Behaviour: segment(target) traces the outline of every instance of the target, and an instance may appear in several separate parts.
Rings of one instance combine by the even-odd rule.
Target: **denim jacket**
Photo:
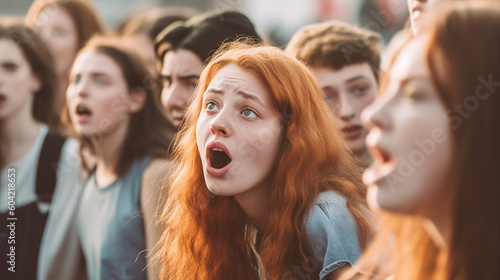
[[[313,266],[322,267],[319,276],[320,280],[336,269],[348,265],[353,265],[359,257],[361,253],[359,241],[359,231],[356,221],[351,213],[346,206],[346,199],[341,195],[334,191],[327,191],[320,194],[317,200],[309,212],[305,221],[305,227],[309,245],[314,255],[312,259],[314,260]]]

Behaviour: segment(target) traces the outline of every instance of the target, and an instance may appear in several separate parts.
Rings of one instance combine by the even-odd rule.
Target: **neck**
[[[442,250],[446,250],[450,246],[449,242],[450,242],[449,238],[445,238],[450,234],[446,227],[440,226],[429,220],[424,223],[425,228],[429,234],[436,245]]]
[[[96,175],[97,182],[101,186],[106,186],[119,176],[115,171],[117,165],[120,159],[123,147],[128,130],[128,120],[126,123],[119,125],[116,129],[109,133],[104,135],[100,139],[95,141],[97,158]]]
[[[28,106],[24,106],[18,111],[8,118],[0,120],[0,148],[4,157],[4,163],[9,164],[15,162],[24,156],[36,140],[40,131],[41,124],[35,120],[31,113],[32,107],[30,103]]]
[[[451,245],[452,233],[452,203],[451,199],[444,199],[439,202],[434,203],[440,203],[439,211],[435,211],[434,215],[427,215],[428,221],[425,225],[426,229],[438,247],[443,250],[449,249]]]
[[[262,232],[266,231],[267,226],[268,222],[268,207],[266,201],[267,201],[269,186],[262,185],[253,188],[252,190],[242,194],[235,196],[235,198],[251,222]]]

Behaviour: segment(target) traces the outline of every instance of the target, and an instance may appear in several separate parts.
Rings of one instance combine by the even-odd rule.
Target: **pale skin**
[[[345,66],[338,70],[328,67],[313,67],[313,70],[322,89],[326,103],[336,118],[339,127],[343,132],[349,149],[360,158],[363,166],[367,166],[371,163],[372,159],[366,148],[364,141],[368,132],[362,125],[360,117],[361,111],[372,102],[375,98],[378,86],[377,80],[368,62],[363,62]]]
[[[39,79],[33,74],[29,65],[22,52],[15,43],[9,40],[0,39],[0,92],[6,96],[6,101],[0,105],[0,132],[1,137],[0,146],[7,165],[22,159],[32,146],[36,140],[40,131],[41,125],[34,117],[32,113],[32,109],[34,100],[34,94],[41,86]],[[18,103],[13,100],[18,98]],[[13,96],[14,92],[17,97]]]
[[[448,184],[450,168],[453,161],[453,145],[451,128],[445,113],[446,111],[440,99],[438,90],[434,87],[424,52],[429,40],[428,34],[418,36],[403,48],[388,74],[389,80],[387,87],[375,102],[363,111],[363,121],[370,130],[367,140],[367,144],[375,159],[373,164],[364,172],[363,181],[368,187],[367,201],[371,208],[392,212],[419,216],[427,219],[426,228],[438,246],[444,249],[450,241],[451,220],[453,205],[453,193]],[[405,165],[412,172],[405,172]]]
[[[115,170],[121,155],[128,131],[129,124],[133,114],[138,112],[143,108],[146,98],[146,92],[142,89],[137,89],[128,92],[125,81],[116,63],[105,55],[89,51],[80,55],[77,59],[71,75],[71,82],[67,92],[68,107],[70,108],[70,115],[76,132],[94,140],[96,167],[95,176],[98,187],[106,187],[115,181],[119,177]],[[159,231],[154,224],[153,219],[157,205],[158,189],[162,178],[168,170],[170,162],[166,159],[154,159],[144,171],[141,181],[140,203],[144,221],[146,245],[147,250],[151,250],[158,239]],[[92,113],[89,117],[83,118],[76,113],[77,104],[84,104]],[[149,258],[146,259],[148,279],[157,279],[156,270],[149,266]],[[108,120],[107,125],[103,128],[104,120]],[[119,99],[119,107],[114,102]]]
[[[55,14],[53,9],[44,8],[38,17],[37,26],[43,39],[44,39],[53,52],[55,60],[55,64],[59,82],[58,87],[58,94],[56,95],[55,108],[62,108],[64,104],[64,93],[68,85],[68,76],[69,70],[74,60],[78,50],[78,41],[77,28],[74,21],[69,13],[60,6]]]
[[[157,267],[149,261],[150,259],[151,251],[155,246],[161,234],[161,229],[157,227],[155,222],[156,212],[160,195],[161,185],[162,180],[170,168],[171,161],[162,159],[154,159],[143,173],[141,191],[140,195],[141,209],[144,217],[146,241],[146,248],[149,252],[147,255],[147,269],[148,279],[159,279],[159,274],[160,268]]]
[[[342,274],[348,270],[349,270],[350,266],[346,266],[339,268],[335,270],[326,276],[326,279],[330,280],[334,280],[339,279]]]
[[[409,8],[410,19],[412,30],[414,35],[418,35],[422,29],[422,23],[426,21],[423,20],[428,12],[427,11],[434,9],[436,4],[443,3],[441,2],[452,1],[450,0],[407,0],[408,10]]]
[[[220,70],[212,80],[204,95],[204,106],[197,122],[197,141],[204,168],[205,181],[209,190],[216,195],[229,196],[234,196],[253,224],[262,231],[266,231],[268,217],[265,202],[270,188],[271,172],[278,152],[281,135],[281,120],[279,114],[272,104],[271,93],[262,82],[252,75],[235,65],[231,64]],[[232,157],[228,170],[222,174],[215,174],[210,171],[210,148],[215,142],[224,146]]]
[[[213,78],[204,94],[203,107],[197,122],[197,141],[204,171],[204,175],[208,190],[217,195],[234,197],[254,226],[264,233],[269,229],[269,219],[267,198],[271,187],[272,171],[278,152],[282,137],[281,118],[278,111],[274,107],[270,91],[257,77],[236,65],[230,64],[221,69]],[[232,156],[227,171],[223,172],[214,171],[210,154],[213,147],[226,150]],[[328,275],[326,279],[335,279],[348,268],[342,267]],[[214,142],[221,146],[215,146]]]
[[[155,211],[157,207],[160,187],[162,179],[167,172],[170,166],[170,161],[165,159],[154,159],[144,171],[141,182],[140,200],[141,208],[144,219],[146,246],[146,250],[151,250],[159,239],[160,231],[156,226],[154,222]],[[102,153],[98,160],[96,171],[96,180],[99,186],[107,186],[117,179],[118,175],[112,171],[117,161],[117,157],[121,150],[121,146],[116,145],[116,142],[106,141],[106,145],[100,145],[100,149]],[[147,273],[149,279],[157,279],[159,270],[152,266],[148,255],[146,259],[147,263]],[[124,137],[121,142],[123,145]]]
[[[204,63],[201,60],[196,54],[188,50],[180,49],[175,51],[174,50],[168,51],[165,55],[160,74],[163,82],[163,87],[161,95],[161,101],[162,105],[165,110],[167,118],[174,126],[179,127],[184,116],[188,105],[190,104],[194,88],[196,87]]]

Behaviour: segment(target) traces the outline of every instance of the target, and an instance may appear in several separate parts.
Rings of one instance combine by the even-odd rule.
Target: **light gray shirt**
[[[100,187],[96,184],[95,172],[90,175],[85,184],[79,209],[78,220],[78,228],[86,261],[89,278],[95,280],[131,279],[137,280],[147,279],[145,268],[146,264],[145,259],[146,252],[144,222],[140,208],[140,191],[142,174],[151,161],[150,157],[134,161],[134,162],[125,176],[119,178],[108,186]]]
[[[82,185],[81,175],[82,165],[79,153],[79,144],[77,140],[69,138],[62,147],[60,159],[57,166],[57,180],[51,204],[38,201],[37,205],[41,213],[49,213],[41,241],[38,260],[37,275],[37,280],[53,280],[80,279],[84,271],[83,255],[79,243],[75,220],[77,207]],[[7,188],[8,184],[7,175],[7,169],[16,168],[16,184],[15,193],[16,209],[36,201],[35,181],[38,162],[43,142],[49,130],[46,125],[42,125],[38,136],[34,143],[25,156],[18,161],[7,166],[1,171],[0,192],[0,212],[7,212]]]

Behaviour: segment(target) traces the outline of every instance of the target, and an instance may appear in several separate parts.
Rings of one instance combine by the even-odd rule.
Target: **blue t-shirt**
[[[320,194],[317,200],[309,212],[305,221],[306,234],[309,242],[309,246],[314,254],[313,259],[312,267],[322,267],[318,278],[321,280],[336,269],[348,265],[353,265],[359,257],[361,253],[359,241],[359,232],[357,223],[353,216],[346,206],[346,199],[341,195],[333,191],[327,191]]]

